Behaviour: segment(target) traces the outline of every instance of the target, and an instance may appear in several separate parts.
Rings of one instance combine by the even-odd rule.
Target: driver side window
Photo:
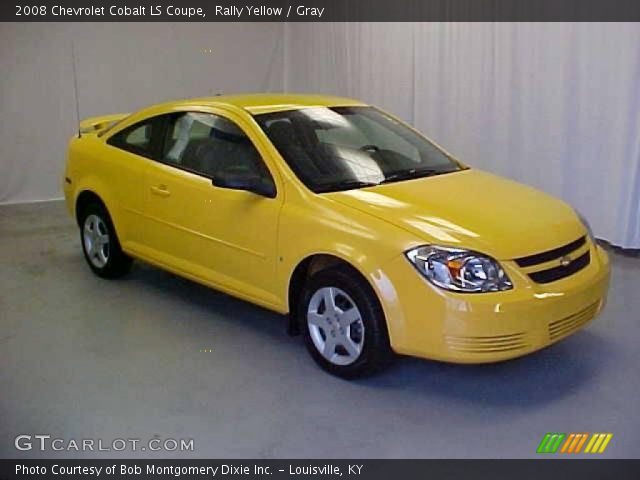
[[[169,116],[161,159],[165,163],[211,178],[223,178],[231,175],[250,178],[272,179],[258,152],[249,138],[236,124],[225,118],[214,114],[195,112],[186,112]]]

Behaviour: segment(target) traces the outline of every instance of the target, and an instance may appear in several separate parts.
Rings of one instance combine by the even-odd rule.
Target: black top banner
[[[44,21],[79,22],[157,22],[161,21],[182,22],[344,22],[369,21],[373,22],[410,21],[542,21],[549,22],[562,21],[581,22],[604,21],[609,22],[640,21],[640,0],[323,0],[235,0],[157,0],[153,1],[139,0],[16,0],[0,3],[0,22],[40,22]]]

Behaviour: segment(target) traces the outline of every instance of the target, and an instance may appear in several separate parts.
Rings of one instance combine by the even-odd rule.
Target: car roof
[[[175,107],[182,104],[187,105],[200,104],[214,106],[231,106],[244,109],[252,114],[256,114],[313,107],[324,107],[366,105],[363,103],[353,99],[343,97],[324,95],[290,94],[258,93],[256,94],[228,95],[221,95],[174,102]]]

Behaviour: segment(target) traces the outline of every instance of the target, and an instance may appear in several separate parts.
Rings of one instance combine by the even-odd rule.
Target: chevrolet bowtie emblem
[[[568,255],[563,257],[560,260],[560,264],[562,267],[566,267],[571,263],[571,259]]]

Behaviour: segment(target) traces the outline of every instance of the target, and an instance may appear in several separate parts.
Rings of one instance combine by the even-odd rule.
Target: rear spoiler
[[[93,117],[88,118],[81,121],[79,127],[79,134],[96,133],[109,127],[129,116],[129,113],[121,113],[119,114],[115,114]]]

